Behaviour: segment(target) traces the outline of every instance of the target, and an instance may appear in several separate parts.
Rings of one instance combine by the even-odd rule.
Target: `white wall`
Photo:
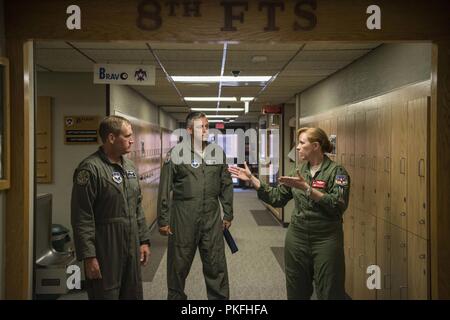
[[[5,235],[4,231],[5,217],[5,192],[0,192],[0,299],[3,299],[5,291],[4,284],[4,278],[5,260],[4,256],[5,252],[4,247],[5,249]],[[5,56],[5,38],[4,15],[4,1],[0,0],[0,56]]]
[[[358,101],[388,92],[402,86],[427,80],[431,75],[431,44],[427,43],[394,43],[392,44],[384,44],[330,77],[307,90],[301,93],[301,117],[317,114],[334,107]]]
[[[161,128],[169,129],[170,130],[174,130],[178,128],[178,126],[177,121],[165,112],[161,110],[159,110],[159,123]]]
[[[152,104],[136,91],[131,88],[127,86],[117,85],[110,85],[110,112],[112,115],[116,111],[120,111],[120,112],[145,121],[149,122],[153,124],[159,125],[159,111],[157,107]]]
[[[110,85],[110,114],[114,114],[115,111],[117,111],[148,122],[170,130],[175,130],[177,127],[177,123],[175,119],[152,103],[139,93],[128,86],[118,85]]]
[[[61,224],[71,229],[70,220],[70,204],[72,185],[72,179],[73,173],[79,162],[92,153],[96,151],[99,145],[64,145],[64,116],[73,115],[97,115],[103,118],[106,114],[106,90],[105,85],[93,84],[92,73],[70,73],[48,72],[39,72],[36,79],[37,91],[37,96],[49,96],[53,97],[52,106],[52,136],[53,158],[53,183],[49,184],[37,184],[37,193],[53,193],[53,223]]]

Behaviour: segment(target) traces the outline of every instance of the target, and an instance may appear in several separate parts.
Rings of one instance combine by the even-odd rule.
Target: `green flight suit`
[[[322,199],[317,202],[307,197],[304,191],[282,185],[271,187],[263,183],[257,193],[259,198],[265,202],[275,207],[283,207],[289,200],[294,199],[295,207],[287,233],[285,243],[285,264],[287,293],[288,299],[310,299],[313,292],[312,284],[314,279],[318,299],[345,299],[345,268],[342,219],[343,214],[349,204],[350,178],[347,172],[343,167],[325,156],[321,167],[314,177],[311,176],[309,163],[303,163],[299,169],[300,173],[311,187],[325,194]],[[295,171],[290,176],[297,176]]]
[[[190,144],[184,144],[184,149],[179,152],[184,143],[180,143],[168,153],[161,172],[158,200],[158,223],[160,227],[169,225],[173,234],[168,238],[167,269],[168,299],[187,299],[185,292],[185,283],[198,246],[203,266],[203,273],[205,278],[208,299],[229,299],[229,285],[223,237],[223,226],[219,201],[222,205],[224,215],[223,219],[230,221],[233,219],[233,184],[222,148],[217,148],[212,159],[207,152],[204,157],[197,154],[190,148]],[[180,162],[180,154],[184,157],[185,161]],[[216,159],[216,154],[221,156]]]
[[[91,257],[96,257],[99,263],[102,279],[94,280],[87,280],[88,293],[89,299],[143,299],[143,294],[140,264],[140,245],[144,243],[150,244],[149,239],[149,232],[141,204],[142,198],[137,171],[133,163],[128,159],[122,156],[122,165],[111,163],[100,146],[99,150],[81,162],[74,173],[71,206],[71,217],[76,254],[79,261]]]

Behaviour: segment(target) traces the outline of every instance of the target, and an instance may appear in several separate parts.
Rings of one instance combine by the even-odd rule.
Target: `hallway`
[[[226,252],[230,284],[230,299],[237,300],[245,299],[252,300],[258,300],[262,299],[273,300],[286,299],[283,253],[284,240],[286,231],[265,208],[261,202],[257,199],[256,194],[253,190],[247,190],[235,189],[234,198],[234,220],[230,230],[239,248],[238,252],[233,255],[226,245]],[[144,299],[166,299],[167,295],[166,274],[166,239],[158,234],[156,227],[152,229],[152,254],[150,264],[143,270],[144,292]],[[186,282],[186,293],[189,300],[206,300],[206,290],[202,272],[200,256],[197,252],[189,275]]]

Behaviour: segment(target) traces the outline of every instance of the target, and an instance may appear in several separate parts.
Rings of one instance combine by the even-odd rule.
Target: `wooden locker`
[[[377,227],[376,217],[369,213],[365,213],[364,243],[364,267],[363,269],[364,273],[365,295],[364,299],[375,300],[376,298],[376,289],[369,289],[367,286],[367,280],[369,276],[367,273],[367,268],[372,265],[376,265],[376,253],[377,237],[376,233]]]
[[[408,299],[413,300],[424,300],[429,298],[429,290],[428,286],[429,282],[428,253],[428,241],[409,232],[408,233]]]
[[[348,207],[343,217],[344,219],[343,225],[344,231],[344,242],[345,264],[345,275],[346,273],[345,284],[346,292],[351,298],[353,295],[353,283],[354,277],[353,279],[354,267],[354,228],[355,230],[354,223],[354,217],[351,213],[352,209]]]
[[[354,240],[354,250],[353,261],[354,265],[353,272],[353,299],[365,299],[367,290],[366,285],[366,280],[364,266],[364,255],[365,233],[365,222],[364,211],[355,208]]]
[[[355,204],[356,208],[363,210],[365,209],[364,205],[365,193],[365,181],[366,159],[365,149],[366,143],[366,125],[365,121],[366,115],[364,111],[360,111],[355,114],[355,153],[356,157],[355,172],[353,181],[354,189],[354,196]]]
[[[427,142],[428,136],[428,113],[429,97],[424,97],[412,101],[408,101],[408,151],[407,198],[407,207],[408,217],[407,222],[409,231],[428,240],[428,228],[429,224],[427,191],[428,179],[428,167],[427,150],[428,146]]]
[[[376,136],[377,152],[377,166],[376,189],[376,199],[377,205],[376,209],[378,217],[390,222],[391,221],[390,198],[390,186],[391,180],[390,176],[391,150],[390,138],[391,132],[391,106],[385,103],[380,106],[378,112],[378,119]]]
[[[376,171],[377,163],[377,151],[376,136],[378,109],[373,109],[366,112],[366,133],[365,158],[366,162],[365,171],[365,176],[364,199],[363,205],[366,211],[367,212],[376,215],[376,210],[377,206],[376,199],[376,189],[377,175]]]
[[[407,137],[408,129],[407,108],[407,104],[398,99],[392,102],[391,114],[392,118],[391,123],[391,155],[392,153],[391,170],[391,222],[395,225],[403,229],[407,229],[407,174],[408,170],[407,163],[407,157],[408,141]]]
[[[346,138],[345,117],[338,117],[337,120],[337,133],[336,137],[337,143],[337,149],[336,156],[337,154],[336,162],[340,164],[345,166],[345,160]]]
[[[354,182],[355,170],[355,133],[354,114],[350,114],[345,117],[345,151],[346,155],[345,167],[349,175],[350,179],[350,190],[349,205],[346,214],[350,216],[353,220],[353,224],[354,226],[355,213],[354,215],[355,202],[354,198],[355,192]]]
[[[381,272],[381,289],[377,290],[377,300],[387,300],[391,299],[391,224],[383,219],[377,217],[377,243],[376,252],[377,264],[380,268]]]
[[[407,235],[407,231],[400,228],[394,225],[391,225],[391,298],[395,300],[406,300],[408,297],[408,247],[407,249],[408,242]]]

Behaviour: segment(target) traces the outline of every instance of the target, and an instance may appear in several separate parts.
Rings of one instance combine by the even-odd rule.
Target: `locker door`
[[[424,97],[408,102],[408,173],[407,177],[408,181],[407,195],[408,225],[408,231],[420,236],[428,240],[428,207],[427,194],[428,164],[427,158],[428,118],[428,107],[429,101],[428,97]]]
[[[345,152],[346,156],[344,165],[350,177],[350,186],[349,209],[350,215],[354,216],[353,211],[352,211],[355,206],[355,195],[356,189],[354,180],[355,178],[355,125],[354,114],[350,114],[345,117]]]
[[[376,215],[376,210],[377,206],[376,199],[376,181],[377,173],[376,175],[377,152],[376,136],[377,134],[377,119],[378,111],[376,108],[366,112],[366,145],[365,147],[366,153],[365,180],[364,207],[367,212]]]
[[[391,224],[383,219],[377,218],[377,245],[376,250],[377,264],[381,270],[381,289],[377,291],[377,300],[387,300],[391,299]]]
[[[399,228],[395,225],[391,225],[391,298],[395,300],[406,300],[408,297],[408,264],[407,231]]]
[[[365,120],[366,116],[364,111],[355,113],[355,149],[356,159],[354,181],[354,194],[355,206],[359,209],[364,210],[365,187],[366,153],[365,155],[366,135],[366,125]]]
[[[387,104],[380,106],[378,116],[378,124],[376,136],[377,136],[377,180],[376,192],[377,210],[377,217],[381,218],[389,222],[391,221],[391,212],[390,208],[391,204],[390,194],[391,192],[390,188],[391,176],[390,170],[391,154],[390,150],[391,148],[390,142],[391,126],[391,106]]]
[[[395,225],[403,229],[407,229],[407,209],[406,205],[407,197],[407,150],[408,146],[407,135],[408,128],[407,113],[407,104],[401,101],[395,101],[392,106],[391,145],[392,158],[391,167],[391,222]]]
[[[362,210],[355,209],[354,249],[354,253],[353,288],[353,299],[365,299],[366,283],[364,265],[364,246],[365,238],[364,233],[365,225],[364,218],[364,214]]]
[[[354,217],[349,215],[348,208],[344,216],[344,242],[345,264],[345,275],[346,273],[345,284],[346,292],[351,298],[353,295],[353,277],[354,263],[353,259],[354,251],[353,245],[354,241]]]
[[[337,124],[337,138],[336,136],[337,142],[337,150],[336,154],[337,156],[336,161],[340,164],[345,166],[345,154],[346,138],[345,117],[338,117]]]
[[[365,295],[364,299],[376,300],[376,289],[369,289],[367,286],[367,280],[370,274],[367,274],[367,270],[368,266],[372,265],[376,265],[376,249],[377,241],[376,228],[377,224],[375,216],[369,213],[365,214],[364,245],[364,269],[363,267],[364,277]]]
[[[429,276],[428,265],[428,241],[408,232],[408,299],[415,300],[421,300],[429,298],[428,280]]]

